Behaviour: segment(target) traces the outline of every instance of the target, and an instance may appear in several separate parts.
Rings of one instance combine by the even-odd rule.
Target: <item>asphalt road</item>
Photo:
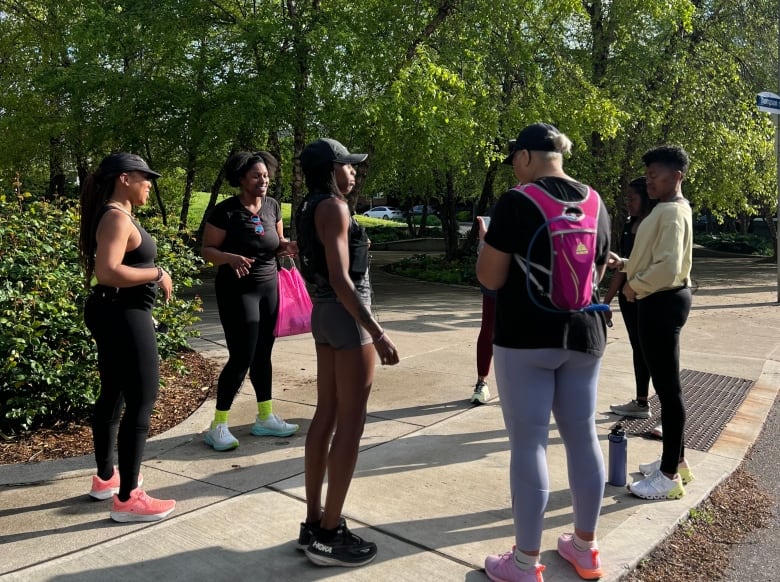
[[[780,582],[780,551],[778,551],[778,532],[780,532],[780,409],[780,398],[777,398],[769,415],[761,434],[755,444],[751,455],[745,461],[745,469],[757,477],[760,486],[774,496],[776,503],[772,520],[768,527],[755,531],[743,542],[735,546],[730,563],[723,579],[727,582]]]

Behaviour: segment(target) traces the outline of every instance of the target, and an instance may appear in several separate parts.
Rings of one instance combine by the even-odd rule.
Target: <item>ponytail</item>
[[[99,219],[99,213],[102,207],[110,197],[113,192],[114,183],[113,176],[102,176],[99,168],[95,173],[88,175],[81,188],[80,199],[81,214],[80,219],[79,254],[80,262],[85,274],[85,283],[88,290],[90,287],[95,265],[96,237],[96,232]]]

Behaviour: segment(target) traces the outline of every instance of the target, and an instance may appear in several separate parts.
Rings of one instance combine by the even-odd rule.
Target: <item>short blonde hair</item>
[[[564,133],[560,133],[551,138],[554,144],[557,152],[561,154],[567,154],[571,153],[572,146],[572,142]]]

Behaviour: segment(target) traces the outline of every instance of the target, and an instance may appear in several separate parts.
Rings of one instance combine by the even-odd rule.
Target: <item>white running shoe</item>
[[[614,404],[610,405],[610,408],[613,413],[626,417],[630,417],[642,419],[649,419],[652,415],[649,405],[645,404],[644,406],[640,405],[637,400],[631,400],[630,402],[623,404]]]
[[[685,495],[685,490],[683,486],[682,480],[678,474],[674,479],[670,479],[659,470],[657,470],[644,479],[629,485],[629,491],[638,497],[645,499],[654,500],[679,499]]]
[[[219,423],[211,429],[207,431],[204,437],[204,441],[211,446],[217,451],[225,451],[234,449],[239,446],[239,441],[233,436],[229,430],[227,423]]]
[[[661,460],[660,458],[655,461],[648,463],[639,465],[639,470],[643,475],[648,476],[657,471],[660,471],[661,464]],[[695,479],[695,477],[690,468],[679,465],[678,471],[684,485],[688,484]]]
[[[300,425],[288,423],[275,414],[271,414],[266,420],[260,420],[258,416],[250,431],[253,436],[267,436],[286,437],[291,435],[298,431]]]
[[[490,392],[487,383],[483,380],[478,380],[475,386],[475,389],[469,401],[473,404],[485,404],[490,398]]]

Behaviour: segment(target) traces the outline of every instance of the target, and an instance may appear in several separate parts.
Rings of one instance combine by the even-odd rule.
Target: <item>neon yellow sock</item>
[[[258,416],[261,421],[267,419],[272,413],[272,403],[271,399],[266,401],[258,402],[257,404],[258,412]]]
[[[217,424],[227,424],[229,416],[230,410],[224,411],[216,410],[215,413],[214,419],[211,425],[212,430]]]

